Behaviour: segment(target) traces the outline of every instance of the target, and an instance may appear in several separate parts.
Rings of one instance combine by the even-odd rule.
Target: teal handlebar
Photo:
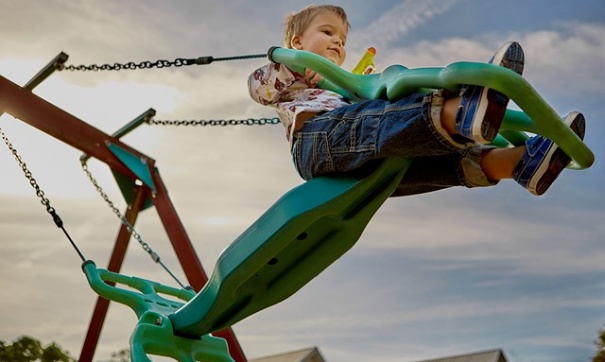
[[[408,94],[429,89],[445,89],[456,92],[462,84],[472,84],[489,87],[507,95],[524,111],[522,112],[507,110],[502,126],[502,130],[509,130],[508,135],[513,133],[509,131],[522,131],[540,134],[554,141],[574,160],[569,168],[582,169],[590,167],[594,162],[594,155],[585,143],[564,123],[562,119],[524,78],[511,70],[493,64],[469,62],[459,62],[453,63],[444,68],[423,68],[409,69],[401,65],[391,65],[384,72],[367,75],[352,74],[326,59],[313,53],[291,49],[274,47],[269,50],[269,59],[274,62],[285,64],[298,72],[304,72],[305,67],[312,69],[324,77],[324,81],[318,85],[322,88],[334,91],[353,101],[382,98],[380,99],[396,100]],[[512,138],[519,139],[523,137],[518,135]]]

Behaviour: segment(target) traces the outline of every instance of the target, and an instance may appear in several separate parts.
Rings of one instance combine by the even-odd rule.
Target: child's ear
[[[290,44],[291,48],[299,50],[303,47],[302,46],[300,39],[300,36],[296,35],[294,35],[291,40]]]

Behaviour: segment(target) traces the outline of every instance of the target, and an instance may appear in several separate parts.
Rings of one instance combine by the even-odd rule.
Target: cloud
[[[455,7],[458,1],[453,1],[443,2],[436,0],[424,1],[420,2],[407,0],[402,2],[390,9],[384,12],[383,15],[366,27],[358,31],[353,31],[352,37],[356,38],[355,42],[361,44],[374,44],[379,49],[388,49],[393,42],[399,39],[415,28],[428,22],[434,17],[448,12],[450,8]]]
[[[602,89],[602,84],[605,79],[605,75],[602,69],[602,65],[605,61],[605,25],[594,23],[566,23],[556,30],[548,30],[527,34],[522,40],[527,49],[529,75],[540,88],[547,94],[559,95],[568,92],[570,85],[576,85],[579,91],[588,96]]]

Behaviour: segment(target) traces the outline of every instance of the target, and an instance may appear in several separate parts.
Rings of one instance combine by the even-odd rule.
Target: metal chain
[[[212,56],[204,56],[196,58],[177,58],[172,61],[165,60],[147,61],[143,61],[138,63],[134,62],[108,64],[96,65],[98,64],[86,65],[61,65],[57,70],[80,71],[104,71],[108,70],[113,71],[128,70],[157,68],[178,67],[194,65],[206,65],[216,61],[240,60],[266,57],[266,54],[256,54],[252,55],[213,58]]]
[[[50,214],[54,209],[50,204],[49,199],[45,197],[45,193],[41,190],[37,182],[28,168],[26,164],[22,159],[18,152],[13,146],[2,129],[0,129],[0,133],[2,138],[10,151],[21,168],[25,176],[28,180],[30,184],[35,190],[37,195],[40,199],[41,202],[45,207]]]
[[[228,126],[245,125],[250,126],[255,125],[280,124],[280,119],[276,117],[273,118],[266,118],[252,119],[252,118],[236,120],[237,119],[221,120],[161,120],[147,119],[145,122],[150,125],[155,125],[188,126]]]
[[[66,230],[63,226],[63,221],[51,205],[49,199],[45,197],[45,193],[40,187],[25,163],[2,129],[0,127],[0,135],[21,168],[30,185],[35,189],[37,195],[41,202],[45,207],[47,212],[51,215],[56,226],[62,230],[70,242],[82,261],[85,261],[86,259],[77,246]]]
[[[18,163],[30,184],[36,190],[36,195],[40,198],[41,202],[45,207],[47,212],[51,215],[57,227],[61,228],[80,257],[84,262],[86,259],[63,226],[62,220],[50,203],[49,199],[45,197],[45,193],[40,187],[25,163],[2,129],[0,127],[0,136],[4,141],[10,151]],[[140,243],[142,247],[151,257],[156,263],[160,264],[169,275],[184,289],[190,288],[183,285],[180,281],[162,262],[160,257],[142,238],[132,225],[114,205],[107,195],[100,186],[88,168],[86,161],[81,160],[82,168],[98,192],[113,211],[127,228],[133,237]]]
[[[81,160],[81,166],[84,172],[97,191],[112,211],[118,217],[129,232],[140,244],[144,251],[148,253],[153,261],[161,265],[164,269],[183,289],[188,288],[181,283],[181,282],[169,269],[168,267],[163,264],[159,255],[142,239],[141,235],[137,232],[133,226],[113,203],[94,177],[88,167],[86,160]]]

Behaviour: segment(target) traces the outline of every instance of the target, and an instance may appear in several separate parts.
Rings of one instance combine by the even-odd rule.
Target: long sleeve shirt
[[[253,72],[248,79],[249,92],[251,97],[258,103],[275,108],[282,124],[285,128],[288,141],[292,144],[294,132],[298,130],[307,118],[297,117],[302,113],[319,113],[333,110],[351,103],[337,93],[319,88],[313,88],[306,82],[303,75],[292,70],[283,64],[275,63],[270,63]]]

